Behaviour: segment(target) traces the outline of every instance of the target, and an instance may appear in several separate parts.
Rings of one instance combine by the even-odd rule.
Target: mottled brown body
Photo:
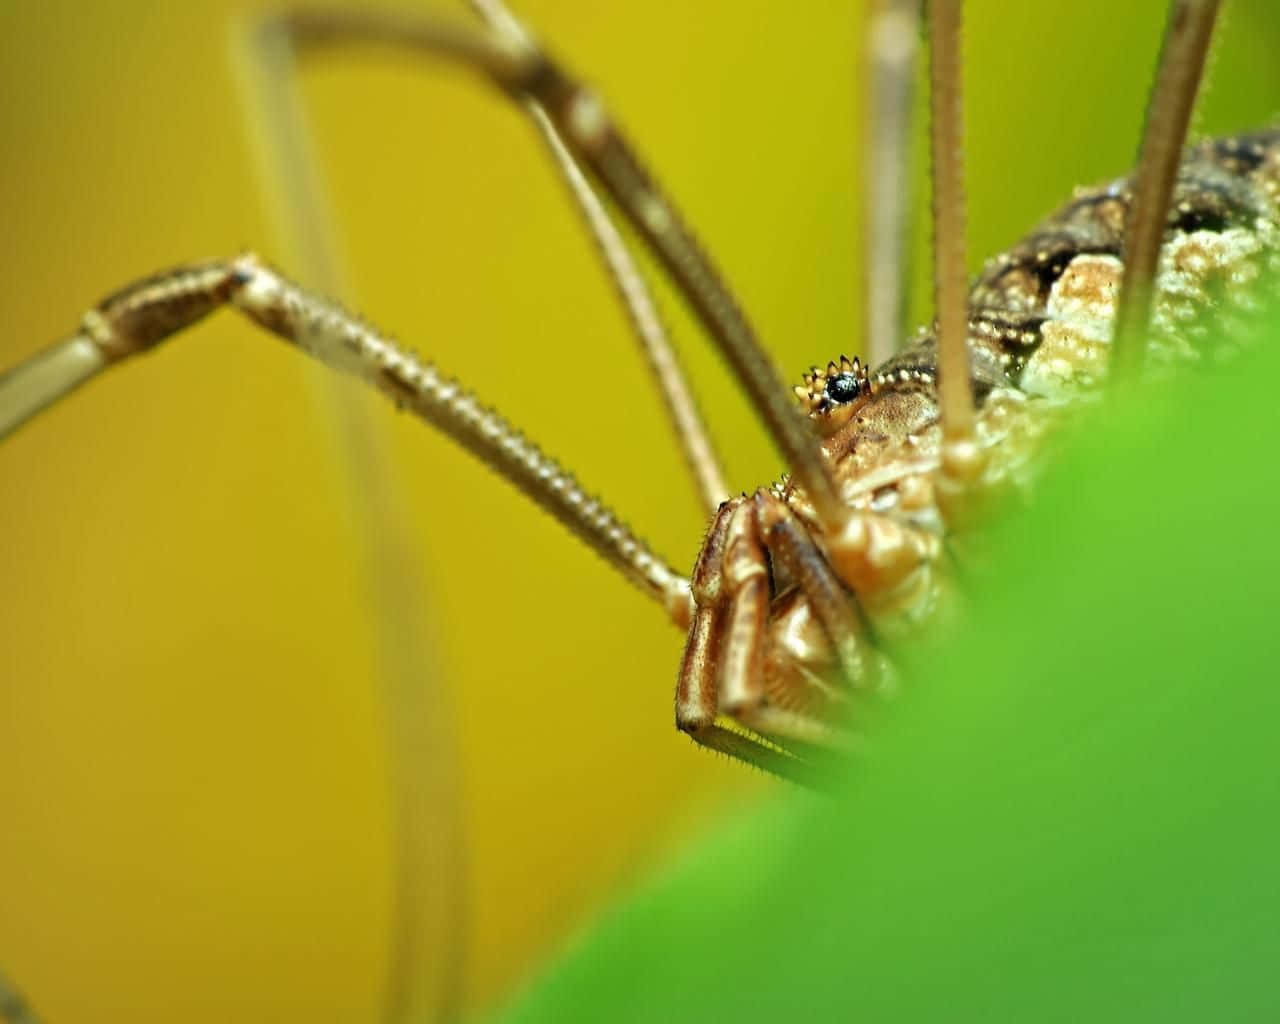
[[[870,373],[843,359],[807,376],[799,393],[820,429],[853,524],[840,538],[826,539],[806,494],[788,482],[724,504],[705,543],[693,576],[695,622],[682,667],[676,713],[681,727],[697,733],[723,714],[785,747],[836,740],[847,723],[846,709],[859,689],[891,685],[893,644],[936,624],[952,604],[953,574],[943,544],[966,527],[967,513],[984,500],[1028,484],[1049,433],[1070,412],[1099,396],[1105,378],[1121,277],[1125,222],[1132,197],[1127,179],[1084,190],[1009,251],[987,262],[970,291],[967,339],[982,464],[981,476],[958,496],[942,471],[942,438],[938,397],[938,345],[928,331]],[[1280,270],[1280,131],[1203,142],[1188,152],[1180,169],[1154,289],[1155,303],[1147,345],[1150,364],[1168,367],[1224,357],[1220,325],[1245,318],[1257,303],[1259,277]],[[804,527],[811,565],[780,532],[779,523]],[[760,618],[758,650],[750,651],[749,623]],[[756,608],[767,580],[768,612]],[[1210,311],[1219,326],[1210,332],[1202,320]],[[836,623],[831,604],[850,609]]]

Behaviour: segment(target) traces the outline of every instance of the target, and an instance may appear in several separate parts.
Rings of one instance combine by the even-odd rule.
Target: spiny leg
[[[732,294],[668,199],[645,170],[595,94],[583,86],[528,39],[517,39],[508,33],[487,36],[462,31],[442,21],[361,11],[335,16],[332,12],[302,10],[283,16],[300,45],[320,45],[339,39],[414,49],[459,61],[484,74],[505,92],[540,103],[570,151],[605,189],[658,258],[703,324],[746,392],[824,524],[839,524],[844,516],[835,483],[809,422],[795,406]]]
[[[529,114],[542,135],[596,245],[620,297],[694,478],[705,510],[711,514],[728,493],[713,445],[654,299],[622,237],[541,105],[531,98],[514,97]],[[266,19],[255,34],[254,52],[263,73],[260,77],[264,111],[274,114],[266,142],[278,155],[284,149],[290,177],[302,186],[287,201],[298,208],[320,207],[319,190],[305,158],[305,142],[297,128],[301,118],[293,80],[298,56],[305,56],[316,38],[288,15]],[[327,23],[323,40],[327,50],[367,42],[366,17],[355,10],[338,9],[324,13]],[[510,38],[516,46],[532,46],[523,27],[496,0],[473,0],[472,4],[496,32]],[[402,40],[411,56],[422,56],[422,50],[408,38]],[[293,218],[300,222],[300,233],[314,233],[307,218]]]
[[[1173,0],[1156,79],[1150,94],[1139,159],[1125,231],[1123,250],[1124,270],[1113,335],[1112,365],[1114,382],[1120,387],[1137,377],[1141,370],[1153,297],[1152,291],[1176,177],[1221,0]]]
[[[666,407],[667,414],[695,481],[704,510],[710,515],[729,494],[723,469],[668,335],[657,305],[616,227],[542,108],[531,103],[531,114],[552,152],[596,242],[624,304]]]
[[[619,230],[540,102],[527,98],[525,105],[544,139],[596,245],[630,319],[664,403],[707,513],[713,514],[729,493],[723,470],[655,300]],[[495,31],[508,33],[527,42],[531,36],[500,0],[470,0],[471,5]]]
[[[542,507],[644,593],[658,601],[681,629],[687,625],[690,612],[688,581],[669,567],[597,500],[586,494],[569,473],[463,388],[350,314],[304,291],[248,255],[227,263],[212,263],[175,269],[132,284],[111,296],[85,315],[80,333],[0,375],[0,436],[10,432],[45,405],[8,400],[29,393],[31,379],[67,350],[93,351],[95,372],[147,350],[224,305],[233,305],[261,326],[336,369],[362,378],[394,401],[447,434]],[[93,375],[78,373],[53,399]]]
[[[973,480],[980,468],[980,457],[974,439],[974,400],[971,387],[967,333],[968,314],[963,159],[963,124],[961,0],[929,0],[930,88],[933,195],[935,313],[938,321],[938,381],[940,416],[943,436],[942,479],[961,484]]]
[[[908,237],[911,127],[920,0],[875,0],[867,5],[868,114],[864,146],[866,153],[865,216],[867,228],[863,259],[866,286],[865,349],[867,363],[874,369],[891,356],[903,339],[906,285],[910,278],[907,244]]]
[[[609,213],[540,103],[530,99],[525,103],[597,247],[620,298],[667,410],[667,417],[683,450],[705,510],[711,516],[729,494],[721,462],[672,343],[652,292]],[[470,0],[471,5],[492,29],[529,42],[529,32],[500,0]]]
[[[234,267],[242,282],[233,297],[238,307],[258,323],[340,369],[360,375],[395,401],[432,423],[500,473],[551,514],[642,591],[660,602],[679,624],[686,620],[687,582],[656,556],[598,501],[584,492],[572,477],[500,417],[451,380],[342,311],[310,295],[254,261],[241,258]]]

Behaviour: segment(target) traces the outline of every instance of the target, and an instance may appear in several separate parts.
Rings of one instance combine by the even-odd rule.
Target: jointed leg
[[[0,440],[6,437],[30,419],[57,402],[109,366],[153,346],[167,336],[195,322],[228,300],[233,286],[232,275],[225,265],[210,264],[188,267],[143,280],[109,296],[84,316],[79,330],[69,338],[35,354],[23,363],[0,374]]]
[[[732,295],[672,205],[650,177],[597,98],[539,48],[508,33],[487,36],[466,32],[438,20],[359,11],[340,14],[303,10],[281,18],[301,49],[313,49],[340,40],[344,43],[359,41],[455,59],[484,74],[505,92],[540,104],[572,154],[597,180],[639,232],[685,296],[742,385],[787,460],[795,479],[805,490],[824,523],[840,523],[841,509],[833,479],[809,423],[796,407]]]
[[[961,0],[928,0],[930,53],[930,81],[933,194],[935,315],[938,323],[938,379],[940,414],[943,437],[943,478],[963,482],[973,478],[980,469],[979,454],[974,439],[974,401],[971,387],[967,338],[968,315],[963,157],[963,123],[961,37]]]
[[[688,585],[594,497],[585,494],[572,476],[467,391],[366,324],[297,287],[249,255],[232,261],[180,268],[140,281],[113,295],[86,314],[80,333],[0,376],[0,437],[98,371],[151,348],[222,306],[233,305],[258,324],[333,367],[361,377],[397,403],[445,432],[548,511],[636,586],[662,604],[678,625],[688,622]],[[55,387],[42,389],[44,404],[13,400],[30,392],[32,380],[46,375],[49,365],[65,361],[75,365]],[[82,370],[92,357],[92,371]]]
[[[1153,284],[1179,164],[1221,0],[1173,0],[1156,80],[1151,93],[1124,239],[1124,274],[1113,336],[1113,380],[1121,386],[1139,373],[1146,349],[1145,335],[1150,317]]]
[[[707,513],[712,514],[729,493],[723,470],[654,298],[620,232],[542,105],[530,97],[524,103],[543,137],[597,247],[631,321],[636,336],[643,351]],[[469,0],[492,29],[529,43],[529,34],[500,0]]]
[[[622,238],[545,112],[536,104],[530,104],[532,117],[544,136],[598,246],[628,314],[666,408],[667,414],[694,480],[705,511],[711,514],[729,493],[724,472],[653,297]]]
[[[542,134],[598,248],[630,318],[707,511],[712,513],[728,491],[715,452],[652,296],[622,238],[542,107],[527,96],[521,100]],[[321,189],[308,156],[301,106],[296,97],[296,59],[315,43],[314,26],[288,16],[267,20],[255,35],[251,49],[255,101],[264,118],[261,145],[271,156],[272,171],[283,171],[291,188],[280,189],[284,207],[293,209],[291,232],[311,250],[325,250],[322,240],[313,237],[324,218],[315,215],[322,202]],[[324,43],[327,48],[367,42],[368,19],[362,12],[340,9],[325,13]],[[527,33],[497,0],[472,0],[495,31],[518,47],[530,46]],[[332,260],[321,259],[316,283],[327,289],[334,287]],[[422,56],[416,37],[406,33],[398,39],[412,56]]]
[[[920,0],[877,0],[867,4],[868,115],[865,137],[866,162],[865,207],[866,237],[863,260],[866,284],[865,359],[873,370],[891,356],[903,339],[906,285],[910,278],[907,255],[910,178],[910,133]]]

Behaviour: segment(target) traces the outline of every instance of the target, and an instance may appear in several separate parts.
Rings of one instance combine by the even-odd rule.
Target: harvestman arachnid
[[[128,287],[89,312],[78,334],[8,373],[0,383],[0,428],[6,433],[107,366],[146,349],[226,303],[265,328],[372,384],[460,441],[541,504],[689,631],[677,696],[677,724],[702,744],[788,777],[808,779],[814,753],[842,745],[844,709],[858,689],[885,686],[893,670],[883,651],[934,614],[949,592],[942,539],[963,527],[989,495],[1019,480],[1045,422],[1096,384],[1110,358],[1128,377],[1139,372],[1159,257],[1179,159],[1217,4],[1177,3],[1132,196],[1122,188],[1093,194],[1091,229],[1112,234],[1048,248],[1049,236],[1070,235],[1062,223],[1036,237],[1045,247],[1016,248],[967,296],[963,240],[958,3],[931,4],[937,331],[886,361],[898,332],[897,300],[873,316],[867,335],[872,371],[844,358],[806,377],[799,409],[763,354],[747,321],[669,202],[647,176],[599,101],[542,52],[498,6],[479,2],[489,34],[370,14],[299,14],[274,21],[275,41],[302,50],[359,40],[432,53],[475,67],[524,106],[539,125],[590,221],[644,341],[713,524],[689,580],[665,564],[555,465],[462,390],[344,313],[297,288],[251,257],[179,269]],[[790,468],[789,481],[722,504],[728,490],[648,297],[589,183],[603,190],[654,253],[708,331],[752,401]],[[1175,226],[1190,275],[1243,274],[1263,249],[1237,237],[1221,247],[1193,234],[1227,235],[1243,214],[1262,215],[1252,201],[1204,179],[1218,173],[1265,191],[1276,161],[1269,136],[1209,146],[1180,183],[1185,216]],[[901,209],[900,162],[875,177],[886,193],[882,209]],[[869,241],[879,255],[902,230],[890,216]],[[878,118],[875,152],[892,154],[894,118]],[[1124,270],[1117,345],[1108,346],[1112,301]],[[900,269],[880,256],[867,264],[894,279]],[[900,84],[910,76],[909,62],[888,78]]]

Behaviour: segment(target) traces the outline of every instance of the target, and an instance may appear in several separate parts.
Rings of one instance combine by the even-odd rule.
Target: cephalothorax
[[[937,326],[894,354],[896,300],[871,311],[869,367],[846,356],[806,375],[793,397],[779,381],[744,315],[678,213],[653,182],[595,95],[566,73],[495,0],[474,0],[490,29],[483,35],[435,21],[363,12],[300,12],[269,20],[260,38],[266,88],[277,88],[294,55],[345,43],[372,43],[459,61],[480,72],[527,109],[541,130],[598,241],[644,345],[713,522],[689,578],[668,566],[554,462],[452,380],[403,351],[376,330],[284,278],[251,256],[179,268],[124,288],[88,313],[74,336],[0,378],[0,434],[5,434],[103,368],[151,347],[224,304],[337,368],[357,374],[470,449],[564,523],[688,631],[676,697],[677,724],[700,743],[783,775],[808,778],[812,751],[842,744],[848,707],[862,690],[892,683],[892,645],[945,612],[951,588],[944,543],[992,495],[1025,482],[1042,437],[1070,407],[1099,394],[1111,363],[1130,375],[1146,354],[1155,366],[1204,357],[1195,318],[1209,307],[1248,311],[1253,280],[1275,262],[1280,235],[1274,203],[1280,182],[1280,135],[1266,134],[1208,143],[1179,158],[1217,4],[1180,0],[1174,5],[1163,75],[1155,91],[1142,164],[1134,178],[1083,193],[1026,240],[989,264],[970,289],[964,267],[958,2],[930,4]],[[785,457],[790,475],[774,486],[732,499],[645,287],[591,182],[607,193],[661,263],[721,351]],[[875,279],[896,276],[901,223],[902,118],[887,116],[870,133],[883,216],[870,235]],[[883,4],[876,32],[889,42],[880,105],[898,110],[912,74],[913,3]],[[294,157],[287,132],[275,141],[285,163]]]

